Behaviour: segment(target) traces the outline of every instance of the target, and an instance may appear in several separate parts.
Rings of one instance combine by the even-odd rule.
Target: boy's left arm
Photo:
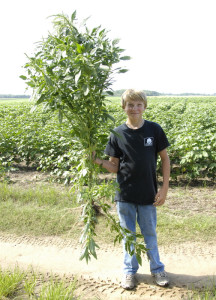
[[[154,206],[159,206],[163,205],[166,199],[167,194],[169,186],[170,168],[170,162],[168,154],[166,149],[165,149],[160,152],[159,153],[162,163],[162,170],[163,180],[163,184],[161,188],[156,195],[155,198]]]

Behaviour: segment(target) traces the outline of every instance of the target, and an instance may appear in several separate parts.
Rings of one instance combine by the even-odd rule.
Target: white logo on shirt
[[[153,144],[154,138],[152,137],[146,137],[148,138],[144,138],[144,146],[153,146]]]

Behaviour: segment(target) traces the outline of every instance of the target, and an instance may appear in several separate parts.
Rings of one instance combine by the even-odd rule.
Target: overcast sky
[[[77,10],[77,19],[81,21],[90,16],[87,26],[91,28],[100,25],[110,31],[110,37],[115,38],[120,38],[119,46],[126,50],[124,54],[132,57],[131,61],[122,62],[122,66],[128,67],[129,72],[117,76],[112,89],[121,89],[134,88],[157,91],[163,93],[182,93],[186,92],[199,93],[216,93],[216,40],[215,36],[216,28],[216,0],[135,0],[131,1],[121,0],[41,0],[0,0],[0,94],[19,94],[30,93],[25,91],[26,84],[18,77],[25,73],[22,67],[27,60],[24,53],[30,54],[34,53],[35,43],[45,37],[52,28],[52,19],[46,17],[63,12],[71,16],[73,11]]]

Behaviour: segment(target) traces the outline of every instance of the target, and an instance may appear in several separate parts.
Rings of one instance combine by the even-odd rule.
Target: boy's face
[[[136,100],[128,100],[125,105],[124,111],[125,111],[129,118],[136,119],[142,118],[142,115],[145,109],[144,104],[142,101]]]

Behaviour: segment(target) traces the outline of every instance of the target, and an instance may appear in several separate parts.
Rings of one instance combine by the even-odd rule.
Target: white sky
[[[200,93],[216,93],[216,0],[135,0],[131,1],[121,0],[41,0],[0,0],[0,94],[24,94],[26,87],[25,82],[18,77],[25,73],[22,67],[27,61],[24,53],[31,55],[34,51],[35,43],[45,37],[52,28],[52,19],[46,17],[63,12],[69,15],[76,9],[78,21],[91,16],[87,24],[90,28],[100,25],[110,31],[111,38],[120,38],[119,46],[126,50],[124,54],[132,57],[131,61],[123,61],[121,65],[130,69],[127,73],[118,75],[112,89],[134,88],[157,91],[164,93],[181,93],[185,92]]]

